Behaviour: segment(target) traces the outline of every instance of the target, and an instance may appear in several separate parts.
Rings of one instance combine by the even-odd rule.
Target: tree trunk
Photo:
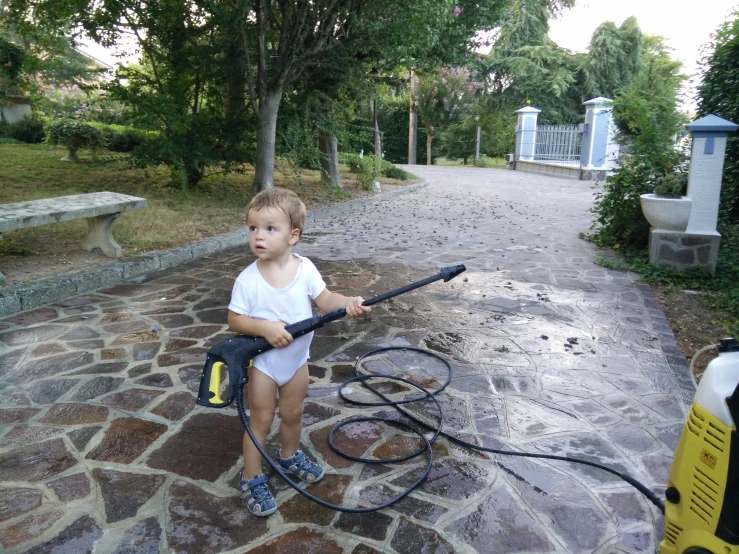
[[[412,165],[416,165],[417,137],[417,113],[415,112],[414,105],[415,93],[413,81],[413,72],[411,68],[410,73],[410,104],[409,131],[408,154],[408,164]]]
[[[257,147],[255,167],[255,173],[252,190],[254,194],[274,187],[275,140],[277,117],[283,91],[281,89],[277,91],[268,91],[264,98],[260,99],[257,123]]]
[[[227,118],[237,116],[244,112],[246,100],[246,57],[244,53],[246,49],[243,27],[243,18],[236,17],[235,29],[231,29],[232,35],[225,53],[225,63],[228,68],[227,74],[226,91],[224,99],[224,114]]]
[[[427,137],[426,152],[426,165],[430,166],[432,163],[431,153],[432,143],[434,137],[428,133]]]
[[[185,163],[185,169],[187,184],[188,188],[193,188],[197,187],[199,183],[202,179],[204,172],[204,168],[201,167],[199,168],[192,164]]]
[[[381,169],[381,154],[380,135],[378,123],[378,117],[377,102],[376,98],[373,102],[373,123],[374,155],[375,159],[374,168],[374,179],[379,180]]]
[[[343,188],[339,171],[337,147],[337,141],[335,136],[329,135],[320,135],[319,140],[319,149],[321,153],[321,157],[320,161],[322,170],[321,177],[323,182],[332,186]]]

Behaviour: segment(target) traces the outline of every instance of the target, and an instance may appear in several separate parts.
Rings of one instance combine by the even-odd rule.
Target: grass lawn
[[[124,212],[113,228],[115,238],[127,255],[181,245],[206,237],[236,229],[245,225],[245,207],[251,197],[253,170],[249,165],[244,173],[221,174],[216,172],[206,175],[198,189],[185,192],[171,185],[169,170],[165,167],[142,169],[131,168],[126,162],[126,155],[120,154],[93,162],[89,158],[78,164],[58,161],[67,150],[41,145],[16,145],[0,144],[0,204],[51,197],[103,191],[117,192],[147,198],[148,209]],[[373,194],[359,188],[346,166],[340,167],[344,189],[322,186],[319,171],[292,168],[287,162],[278,161],[274,179],[277,186],[289,188],[300,195],[309,210],[343,201],[352,197]],[[34,252],[39,241],[77,247],[88,229],[85,219],[5,233],[0,244],[0,255],[26,251]],[[409,184],[418,181],[403,181],[381,178],[381,183],[393,185]]]
[[[437,158],[435,161],[436,165],[441,166],[447,166],[474,167],[472,157],[468,159],[468,165],[464,164],[462,159],[457,159]],[[504,158],[497,158],[481,157],[481,163],[478,167],[495,168],[505,168],[508,167]]]

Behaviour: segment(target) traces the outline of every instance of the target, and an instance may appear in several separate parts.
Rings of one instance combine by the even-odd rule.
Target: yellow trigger
[[[221,404],[225,402],[220,395],[220,388],[222,376],[222,372],[225,365],[223,362],[218,361],[213,364],[209,386],[209,391],[211,394],[211,401],[216,404]]]

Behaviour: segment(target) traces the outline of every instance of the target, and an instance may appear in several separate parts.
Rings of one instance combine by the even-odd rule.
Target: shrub
[[[0,127],[0,135],[18,141],[31,144],[43,142],[45,136],[44,125],[43,121],[37,118],[26,116],[15,122],[11,123],[5,122],[4,129]]]
[[[596,194],[592,211],[595,215],[595,231],[588,237],[600,246],[641,249],[648,245],[649,225],[641,212],[640,195],[654,192],[658,178],[679,172],[684,168],[686,161],[685,145],[675,141],[685,117],[677,109],[679,91],[683,78],[679,73],[680,63],[671,59],[660,37],[653,37],[647,40],[647,47],[638,77],[631,83],[620,90],[616,96],[613,111],[613,117],[618,128],[620,140],[624,146],[619,166],[607,180],[602,191]]]
[[[361,169],[363,165],[363,160],[358,154],[350,153],[339,153],[338,157],[339,163],[343,163],[347,165],[351,173],[358,173]]]
[[[96,128],[103,136],[108,150],[116,152],[131,152],[137,147],[144,143],[146,136],[145,132],[135,128],[116,125],[109,125],[94,123],[91,125]]]
[[[403,180],[407,180],[409,174],[402,169],[394,166],[390,166],[392,167],[384,169],[382,173],[385,177],[394,179]]]
[[[672,173],[667,175],[657,178],[654,191],[658,195],[668,197],[674,197],[678,198],[682,196],[687,189],[688,176],[684,173]]]
[[[352,153],[342,152],[338,154],[339,163],[347,164],[350,172],[358,175],[358,182],[361,187],[370,190],[376,178],[374,173],[375,155],[365,155],[361,158],[358,154]],[[397,172],[402,170],[396,167],[384,158],[381,162],[380,173],[391,178],[401,178],[387,175],[387,171],[395,171],[398,176]],[[406,172],[403,172],[405,178],[408,178]]]
[[[361,158],[359,155],[353,154],[347,158],[347,163],[351,172],[357,175],[357,182],[360,187],[366,190],[370,190],[375,180],[374,169],[374,156],[365,156]]]
[[[121,102],[111,99],[105,90],[97,89],[83,89],[76,85],[62,86],[45,88],[35,102],[35,109],[48,117],[80,119],[87,122],[96,121],[108,124],[113,123],[123,124],[130,120],[130,109]]]
[[[489,157],[482,153],[477,159],[475,163],[477,167],[485,168],[500,167],[504,167],[505,163],[498,158],[493,158]]]
[[[46,130],[46,142],[53,145],[59,145],[67,147],[69,151],[68,155],[61,160],[66,161],[79,161],[76,154],[79,149],[88,149],[92,151],[99,150],[105,146],[105,139],[103,133],[94,127],[90,125],[71,119],[60,119],[51,121]]]
[[[137,147],[141,145],[146,139],[145,133],[133,128],[128,128],[120,132],[114,131],[108,142],[108,149],[112,151],[121,152],[132,152]]]

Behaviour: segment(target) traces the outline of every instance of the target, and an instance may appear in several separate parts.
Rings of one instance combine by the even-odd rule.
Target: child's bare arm
[[[276,322],[252,318],[229,310],[228,315],[228,325],[235,332],[246,335],[264,337],[274,348],[280,348],[288,345],[293,341],[293,337],[283,328],[287,325],[283,322]]]
[[[329,312],[345,308],[347,312],[347,316],[351,318],[357,318],[371,311],[370,307],[361,306],[364,301],[363,297],[348,297],[325,289],[314,301],[319,308],[324,312]]]

